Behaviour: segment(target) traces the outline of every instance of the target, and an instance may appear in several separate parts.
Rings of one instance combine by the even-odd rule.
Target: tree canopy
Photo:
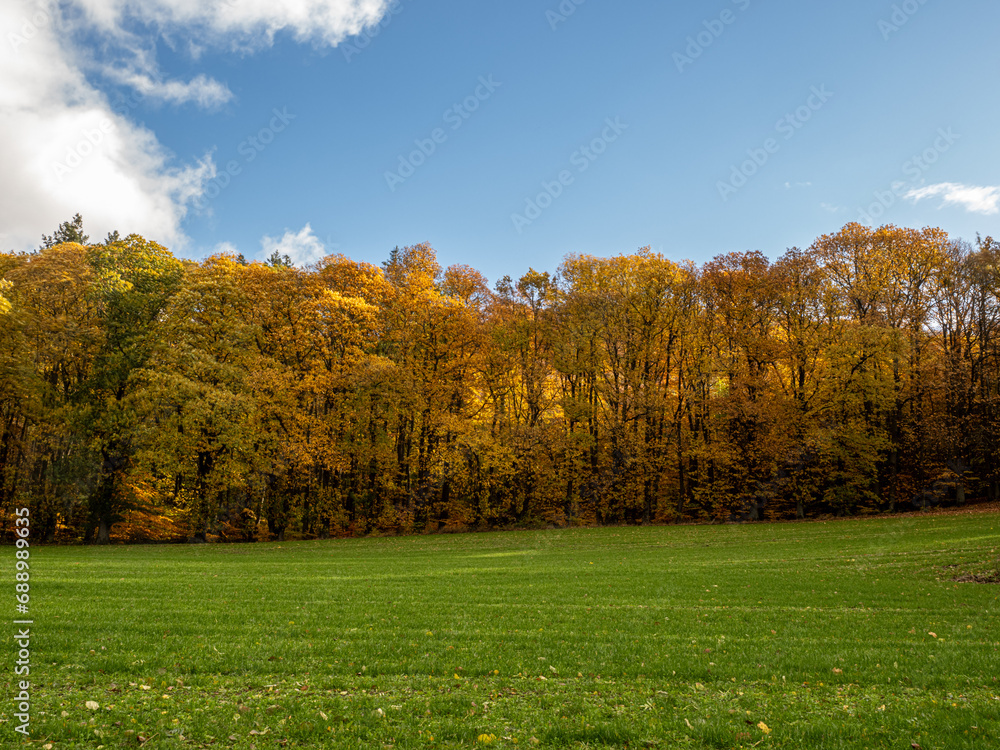
[[[277,252],[262,263],[224,254],[188,262],[136,234],[89,246],[78,214],[32,254],[0,254],[0,513],[7,517],[15,505],[31,505],[35,525],[50,539],[222,538],[226,540],[433,531],[446,528],[771,519],[884,512],[1000,495],[1000,298],[999,243],[988,236],[971,245],[937,230],[850,225],[771,261],[759,252],[728,253],[697,267],[644,249],[614,258],[569,255],[554,273],[531,270],[490,287],[480,273],[464,264],[443,268],[427,243],[394,249],[381,268],[333,255],[302,269]]]

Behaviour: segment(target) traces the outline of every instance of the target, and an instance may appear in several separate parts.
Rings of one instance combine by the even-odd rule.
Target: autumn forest
[[[1000,496],[1000,242],[982,237],[974,245],[951,239],[942,230],[850,225],[771,262],[759,252],[726,253],[703,265],[675,262],[647,249],[615,258],[568,255],[554,274],[531,270],[493,285],[469,265],[441,268],[429,244],[394,249],[380,267],[333,255],[303,269],[276,255],[264,264],[225,254],[190,262],[137,235],[94,243],[65,232],[31,254],[0,254],[0,508],[8,537],[14,505],[30,505],[36,538],[60,541],[208,540],[235,541],[489,528],[786,519],[891,512]]]

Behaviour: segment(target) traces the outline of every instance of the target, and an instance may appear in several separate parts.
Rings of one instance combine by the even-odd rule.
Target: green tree
[[[90,295],[96,306],[99,324],[103,332],[102,343],[96,354],[92,373],[87,385],[87,426],[93,449],[101,459],[94,491],[89,497],[88,539],[95,529],[98,544],[109,543],[111,525],[123,519],[122,512],[130,507],[130,494],[127,482],[135,449],[135,426],[138,418],[128,398],[136,386],[133,376],[146,365],[159,335],[159,321],[171,298],[180,286],[184,266],[164,248],[137,235],[130,235],[126,239],[88,248],[87,260],[94,273]]]
[[[62,222],[52,235],[42,235],[42,249],[47,249],[63,243],[77,243],[83,245],[87,244],[89,237],[83,233],[83,219],[80,213],[76,213],[70,221]]]

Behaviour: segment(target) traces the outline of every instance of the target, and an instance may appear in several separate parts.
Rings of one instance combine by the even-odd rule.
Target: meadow
[[[1000,586],[953,580],[989,567],[1000,546],[1000,515],[982,513],[779,524],[582,529],[233,545],[32,548],[32,746],[60,748],[409,748],[490,747],[895,748],[994,748],[1000,746]],[[6,695],[14,695],[13,659],[3,659]],[[10,712],[5,709],[0,735],[16,739]],[[6,547],[4,569],[13,581],[13,551]]]

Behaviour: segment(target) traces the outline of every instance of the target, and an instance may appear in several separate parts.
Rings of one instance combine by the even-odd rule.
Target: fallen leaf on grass
[[[765,734],[771,734],[771,729],[763,722],[758,722],[757,727]]]
[[[92,710],[97,710],[100,708],[99,704],[95,701],[86,701],[85,705],[87,709]]]

